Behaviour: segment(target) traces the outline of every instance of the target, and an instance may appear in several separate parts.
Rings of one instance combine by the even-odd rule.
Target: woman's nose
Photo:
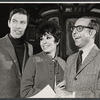
[[[44,38],[43,43],[47,43],[47,39],[45,39]]]

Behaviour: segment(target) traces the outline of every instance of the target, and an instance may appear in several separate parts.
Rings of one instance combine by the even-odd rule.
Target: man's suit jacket
[[[16,56],[14,48],[11,42],[8,37],[8,35],[6,35],[6,36],[0,39],[0,98],[16,98],[20,97],[20,82],[21,76],[22,76],[19,68],[19,64]],[[33,54],[33,50],[32,45],[26,43],[28,46],[28,50],[29,56]],[[25,47],[24,53],[24,60],[22,68],[23,66],[23,70],[25,65],[26,60],[26,56],[25,53],[28,53],[25,51],[27,51]]]
[[[64,77],[66,81],[66,87],[67,91],[72,91],[70,92],[75,91],[76,93],[76,98],[99,98],[100,96],[100,51],[96,45],[95,45],[89,53],[88,55],[81,66],[81,67],[77,73],[76,72],[76,60],[77,62],[78,53],[76,53],[70,56],[67,60],[66,68]]]

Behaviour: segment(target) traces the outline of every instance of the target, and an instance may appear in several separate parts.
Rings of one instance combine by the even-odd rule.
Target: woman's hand
[[[61,82],[56,86],[55,90],[56,94],[55,98],[75,98],[75,92],[70,92],[66,91],[66,87],[65,89],[66,84],[65,80]]]

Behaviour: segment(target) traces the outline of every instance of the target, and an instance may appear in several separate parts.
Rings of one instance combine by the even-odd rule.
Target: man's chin
[[[23,36],[17,36],[14,38],[18,39],[22,37]]]
[[[76,43],[74,44],[78,47],[80,47],[80,43]]]

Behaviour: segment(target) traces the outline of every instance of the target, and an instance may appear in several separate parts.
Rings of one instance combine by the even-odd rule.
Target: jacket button
[[[52,72],[52,70],[49,71]]]
[[[56,72],[56,74],[59,74],[59,72]]]
[[[76,76],[75,78],[74,76],[74,80],[77,80]]]
[[[57,80],[57,82],[60,82],[60,80]]]

